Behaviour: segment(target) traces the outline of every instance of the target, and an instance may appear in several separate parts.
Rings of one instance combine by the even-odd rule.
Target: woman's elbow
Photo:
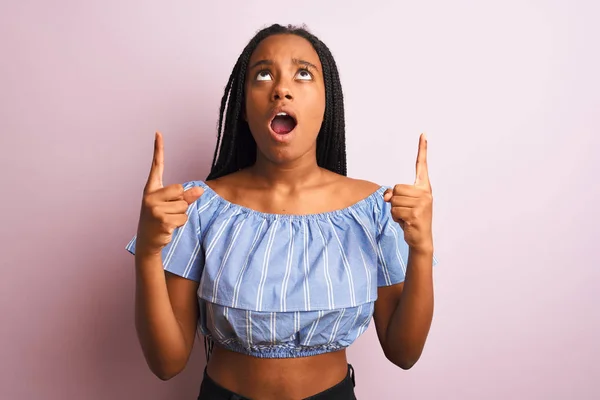
[[[404,370],[408,370],[412,368],[417,362],[419,360],[403,360],[394,364]]]
[[[167,361],[161,360],[156,360],[146,359],[147,364],[151,372],[162,381],[167,381],[171,379],[176,376],[183,371],[186,365],[186,360],[171,360]]]
[[[385,355],[388,360],[395,365],[404,370],[408,370],[412,368],[416,364],[420,358],[422,352],[412,352],[415,354],[411,354],[408,352],[398,352],[394,353],[390,352],[385,352]]]
[[[149,366],[152,373],[162,381],[167,381],[173,378],[179,374],[184,368],[178,368],[162,366],[158,366]]]
[[[153,373],[161,380],[163,381],[167,381],[171,379],[177,375],[175,372],[175,374],[171,373],[163,372],[157,372]]]
[[[408,370],[412,368],[416,363],[419,360],[417,359],[401,358],[397,358],[387,357],[390,362],[391,362],[395,365],[404,370]]]

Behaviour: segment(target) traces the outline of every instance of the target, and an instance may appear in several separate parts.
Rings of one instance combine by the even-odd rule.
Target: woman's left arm
[[[433,315],[434,302],[433,287],[433,259],[434,255],[432,233],[432,194],[427,167],[427,142],[424,135],[420,136],[416,167],[416,179],[414,185],[398,185],[385,193],[384,200],[391,203],[391,212],[393,220],[400,225],[404,233],[404,237],[409,249],[404,281],[395,285],[380,287],[378,291],[378,298],[375,304],[374,319],[379,340],[386,356],[390,361],[404,369],[409,369],[417,362],[421,355],[429,332]]]
[[[423,350],[430,328],[433,315],[434,301],[432,275],[432,252],[421,252],[410,250],[407,266],[406,281],[392,286],[378,288],[378,298],[375,304],[374,320],[379,340],[386,357],[393,363],[403,369],[410,369],[419,359]]]

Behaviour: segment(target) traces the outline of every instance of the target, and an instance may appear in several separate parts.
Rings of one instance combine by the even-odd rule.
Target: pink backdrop
[[[135,231],[140,196],[151,158],[153,131],[163,130],[166,142],[166,183],[203,178],[211,162],[219,100],[234,61],[255,30],[274,21],[307,24],[330,45],[339,64],[346,95],[350,175],[386,184],[412,183],[418,132],[428,132],[430,169],[435,199],[435,236],[440,263],[436,273],[436,314],[428,343],[420,363],[406,373],[385,361],[372,327],[348,353],[357,370],[359,399],[600,399],[600,366],[599,257],[599,162],[600,105],[599,6],[593,1],[452,1],[398,2],[394,1],[296,2],[265,1],[231,2],[111,0],[101,2],[21,0],[0,2],[0,145],[2,278],[0,282],[0,399],[195,399],[203,366],[202,345],[196,347],[191,364],[182,375],[166,383],[154,378],[146,367],[136,339],[133,322],[133,259],[123,248]]]

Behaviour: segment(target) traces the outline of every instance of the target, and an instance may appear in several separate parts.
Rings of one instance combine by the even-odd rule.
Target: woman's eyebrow
[[[292,59],[292,61],[295,65],[300,65],[311,68],[317,71],[319,70],[316,65],[308,61],[300,59],[295,59],[296,58]],[[256,62],[252,64],[249,68],[250,70],[262,65],[272,66],[275,63],[271,60],[267,59],[263,59]]]
[[[251,65],[249,69],[252,69],[258,66],[263,65],[269,65],[267,66],[273,65],[273,61],[272,60],[262,59],[264,60],[260,60]]]
[[[318,71],[318,68],[313,64],[305,60],[297,59],[292,59],[293,63],[301,65],[306,66],[315,70]]]

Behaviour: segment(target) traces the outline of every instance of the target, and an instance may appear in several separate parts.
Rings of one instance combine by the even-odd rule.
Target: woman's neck
[[[256,183],[264,185],[271,188],[277,188],[286,191],[293,191],[307,185],[312,185],[321,180],[322,180],[324,172],[318,165],[315,157],[303,157],[288,163],[282,164],[274,163],[262,157],[257,157],[257,162],[247,170],[252,176]]]

